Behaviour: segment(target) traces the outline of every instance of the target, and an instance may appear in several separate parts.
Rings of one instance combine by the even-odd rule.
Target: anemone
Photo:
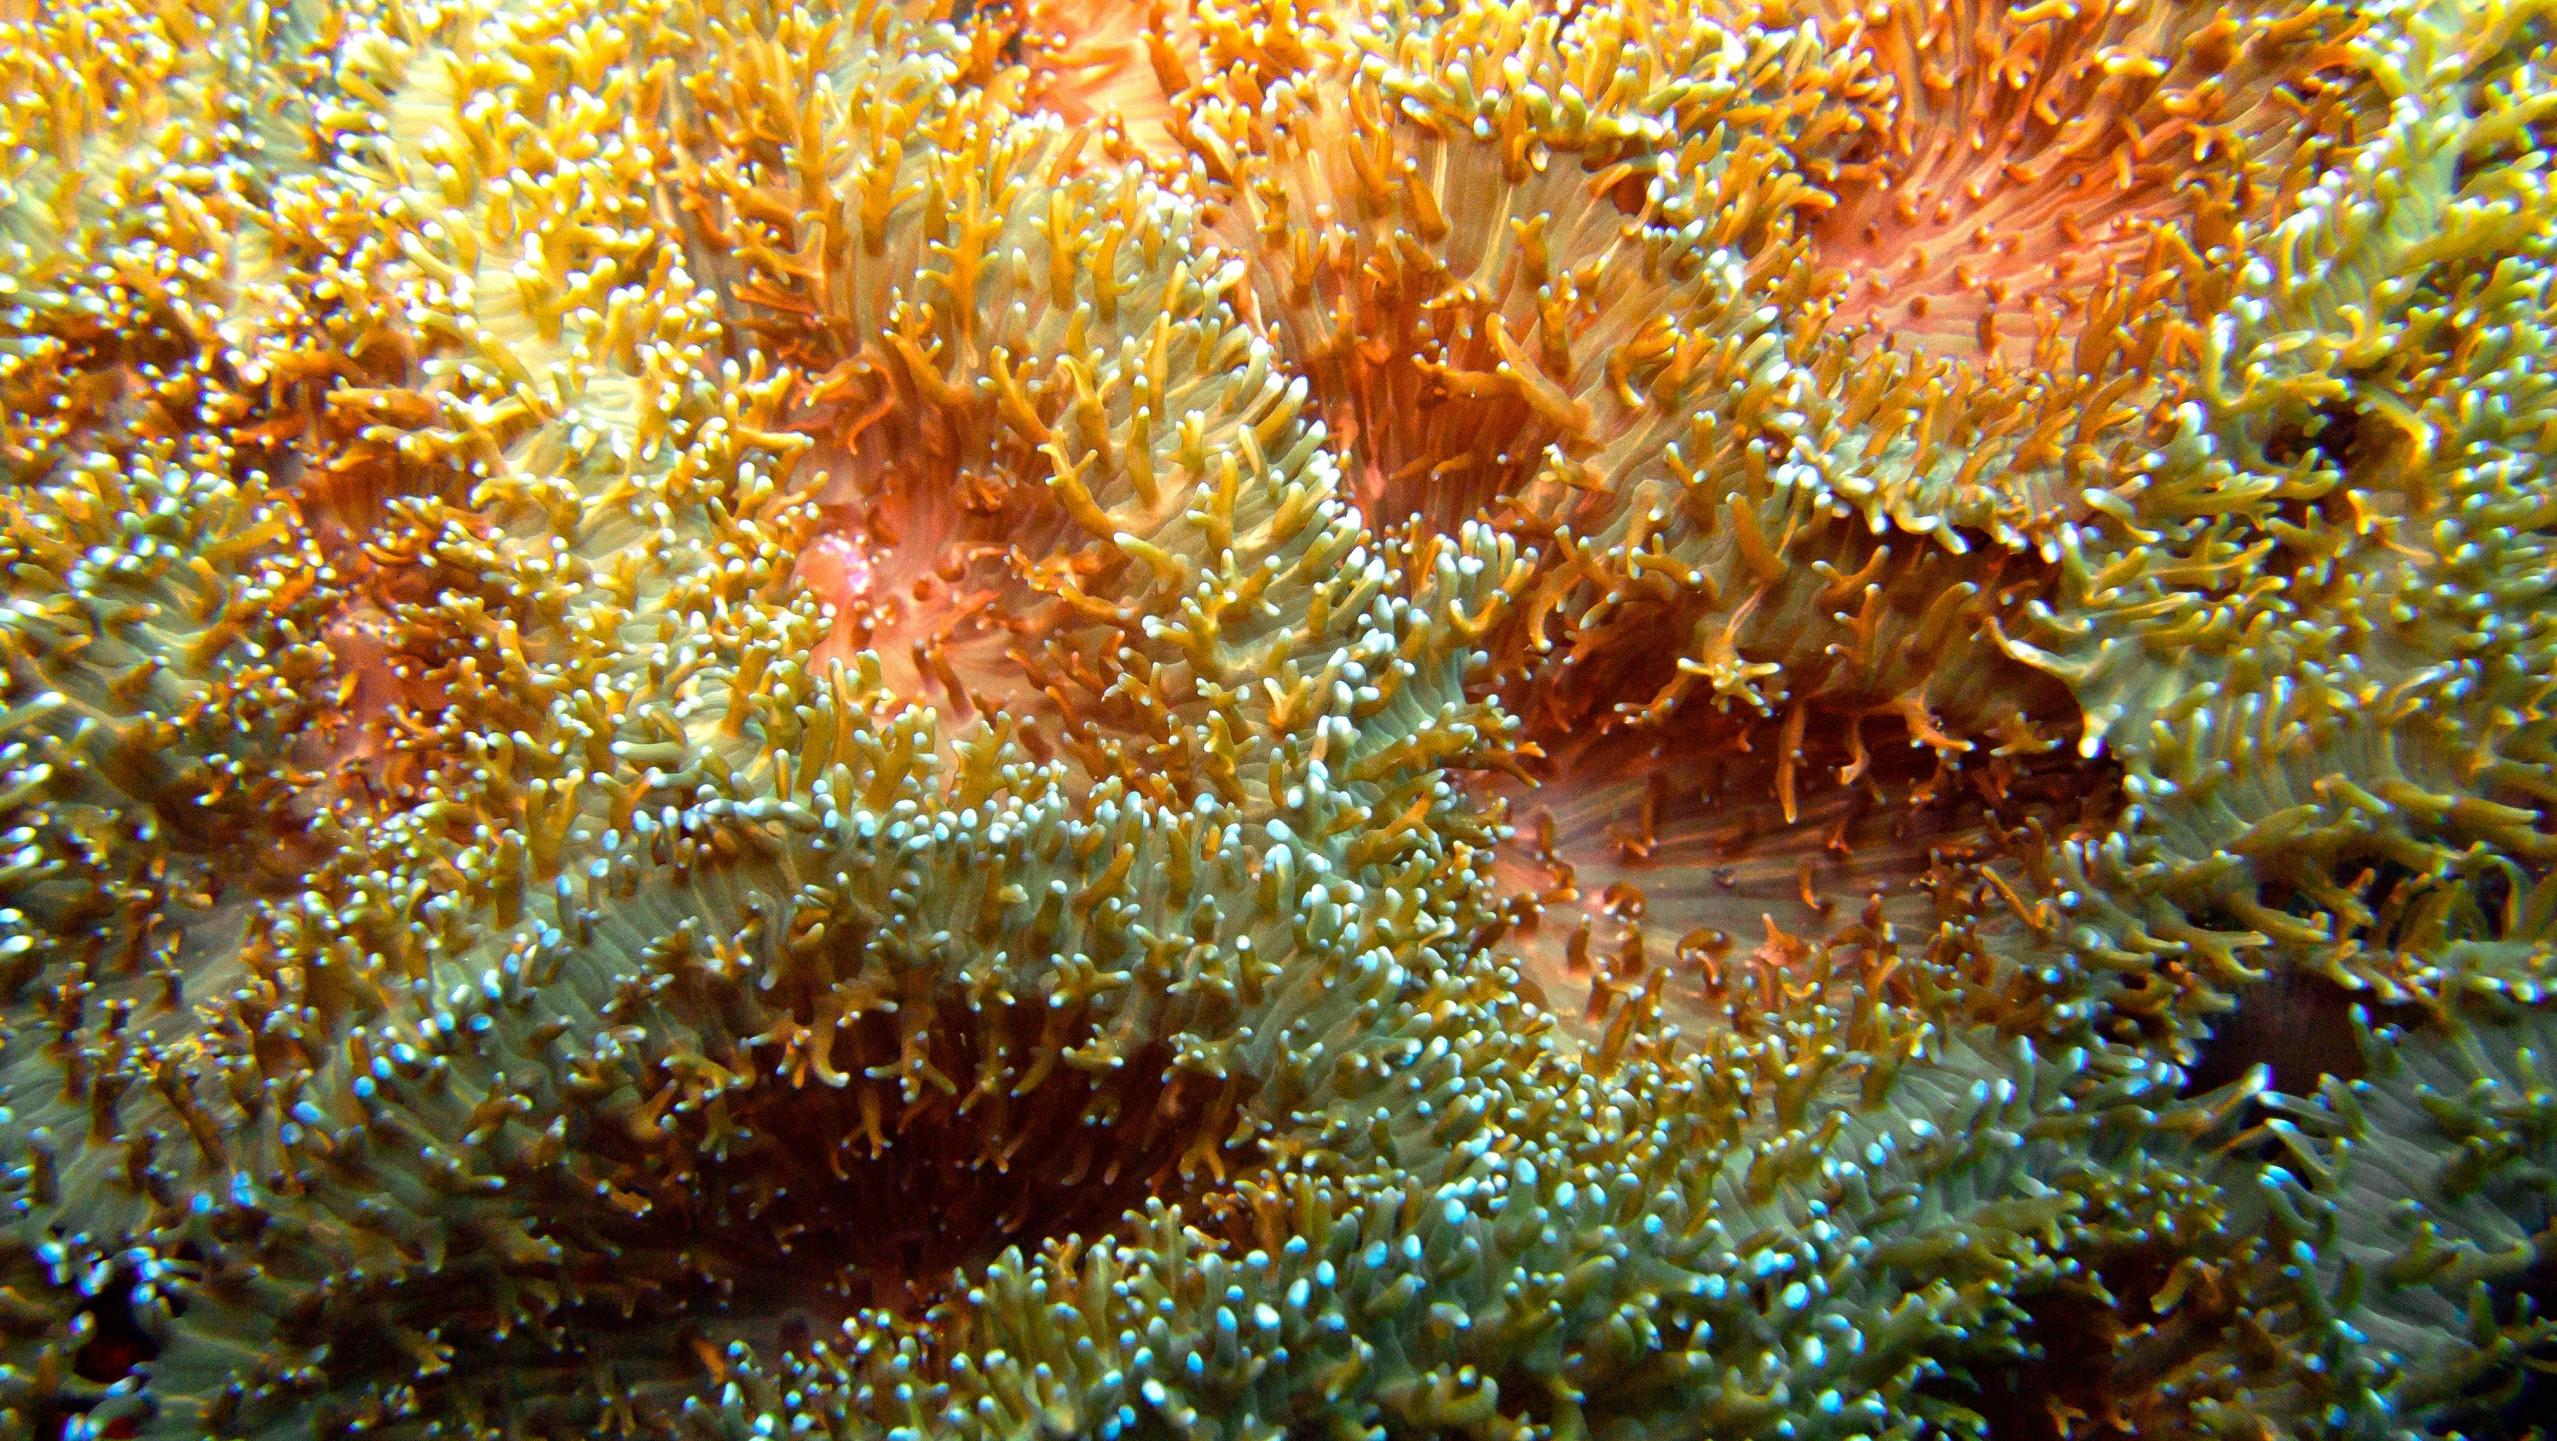
[[[2492,1436],[2530,1421],[2550,1235],[2551,777],[2548,15],[2534,6],[1451,4],[963,5],[205,3],[0,13],[0,1296],[0,1436],[1344,1437]]]

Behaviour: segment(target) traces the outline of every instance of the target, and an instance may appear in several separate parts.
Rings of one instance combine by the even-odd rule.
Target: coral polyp
[[[1348,3],[736,4],[664,0],[97,2],[0,10],[0,1437],[1340,1438],[2517,1437],[2545,1411],[2557,966],[2551,140],[2557,13],[2510,3]]]

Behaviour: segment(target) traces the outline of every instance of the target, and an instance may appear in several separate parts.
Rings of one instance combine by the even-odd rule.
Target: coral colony
[[[1026,8],[865,0],[0,0],[0,1437],[1734,1441],[2525,1436],[2549,1417],[2557,1173],[2557,0],[1340,0],[1035,0]]]

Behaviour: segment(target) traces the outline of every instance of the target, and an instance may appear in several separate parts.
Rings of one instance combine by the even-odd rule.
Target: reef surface
[[[2557,379],[2557,5],[2466,0],[1766,0],[780,6],[765,0],[0,0],[0,1438],[463,1437],[1615,1441],[2518,1436],[2547,1404],[2557,1153]]]

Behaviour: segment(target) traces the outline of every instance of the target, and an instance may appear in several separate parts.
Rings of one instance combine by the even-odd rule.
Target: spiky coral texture
[[[2550,585],[2550,13],[2527,5],[1722,5],[1034,6],[1024,14],[640,4],[96,5],[10,19],[0,51],[0,465],[6,465],[2,708],[0,1435],[1423,1436],[2401,1435],[2497,1424],[2543,1329],[2552,1120]]]

